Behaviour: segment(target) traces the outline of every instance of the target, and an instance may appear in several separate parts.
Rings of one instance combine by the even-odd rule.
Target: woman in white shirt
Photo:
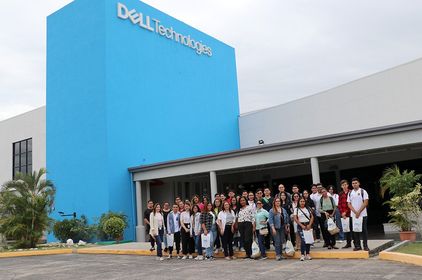
[[[223,204],[223,209],[218,215],[217,223],[219,227],[222,238],[222,243],[225,257],[227,260],[234,259],[233,248],[233,236],[235,228],[235,222],[236,216],[233,210],[231,210],[229,202],[225,201]]]
[[[180,215],[181,236],[182,242],[182,254],[184,255],[182,259],[188,259],[186,258],[192,259],[193,257],[192,255],[194,251],[194,241],[191,232],[192,225],[191,222],[191,206],[190,202],[187,201],[184,206],[184,210]]]
[[[295,210],[294,215],[294,219],[297,225],[297,229],[300,236],[301,242],[301,256],[300,260],[302,261],[307,260],[311,260],[310,254],[310,250],[311,244],[306,244],[303,231],[311,230],[314,219],[311,208],[306,207],[306,201],[302,196],[299,201],[299,206]]]
[[[162,253],[162,244],[164,232],[165,225],[164,224],[164,220],[163,216],[161,212],[161,208],[160,204],[156,203],[153,208],[153,210],[150,215],[150,230],[149,234],[155,239],[157,246],[157,260],[161,260],[160,261],[164,260]]]
[[[292,200],[290,212],[292,214],[290,215],[291,221],[291,228],[292,226],[294,230],[290,232],[290,234],[291,240],[295,247],[295,250],[298,251],[299,249],[300,238],[299,234],[297,230],[297,225],[294,219],[293,215],[299,205],[300,196],[298,193],[294,193],[293,195],[292,193]]]

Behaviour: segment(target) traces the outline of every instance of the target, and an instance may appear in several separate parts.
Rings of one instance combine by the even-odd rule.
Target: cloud
[[[321,0],[310,1],[300,0],[205,0],[201,1],[185,0],[144,0],[149,4],[235,47],[237,62],[241,113],[255,110],[297,99],[417,58],[422,57],[422,18],[420,14],[422,7],[422,1],[410,0],[399,1],[393,0],[380,0],[376,1],[358,0],[353,1]],[[71,1],[67,0],[54,0],[32,1],[15,0],[0,2],[0,120],[29,109],[45,104],[45,17]]]

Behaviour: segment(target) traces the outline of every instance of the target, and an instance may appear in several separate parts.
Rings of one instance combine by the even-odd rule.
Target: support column
[[[314,157],[310,159],[311,166],[312,180],[314,184],[319,183],[320,183],[320,176],[319,167],[318,158]]]
[[[211,198],[210,196],[211,201],[213,201],[216,193],[217,193],[217,179],[216,172],[214,171],[210,171],[210,192]]]
[[[136,181],[136,187],[135,185],[136,191],[136,206],[137,216],[136,237],[136,241],[139,242],[144,242],[145,240],[145,227],[143,223],[143,219],[142,194],[142,185],[140,181]]]

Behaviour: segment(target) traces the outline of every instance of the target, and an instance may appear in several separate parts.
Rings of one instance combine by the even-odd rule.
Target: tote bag
[[[313,244],[314,242],[313,232],[312,229],[310,230],[303,230],[303,234],[304,238],[306,244]]]
[[[344,218],[341,218],[343,232],[348,233],[346,232],[350,232],[350,218],[348,217]]]
[[[201,234],[201,239],[202,247],[205,248],[209,248],[210,246],[210,234],[204,235],[206,234]]]
[[[173,247],[174,243],[174,234],[167,234],[166,236],[167,240],[167,244],[169,247]]]
[[[286,255],[291,257],[294,256],[295,252],[295,249],[291,241],[289,239],[286,243],[286,246],[285,251]]]
[[[337,234],[339,231],[339,230],[334,221],[332,218],[329,218],[327,221],[327,228],[330,234],[333,235]]]
[[[251,256],[252,258],[256,258],[260,256],[260,252],[258,244],[254,241],[253,240],[252,247],[252,254]]]
[[[352,221],[352,226],[353,232],[362,232],[363,217],[362,216],[358,218],[353,218]]]

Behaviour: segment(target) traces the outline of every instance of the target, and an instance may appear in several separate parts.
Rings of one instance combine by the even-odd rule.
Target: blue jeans
[[[202,249],[201,238],[201,234],[197,235],[194,236],[195,243],[195,247],[197,251],[198,255],[202,255]]]
[[[260,234],[258,229],[257,231],[256,229],[256,234],[258,241],[258,245],[261,253],[261,257],[266,257],[265,239],[265,236]]]
[[[215,236],[216,231],[215,229],[215,234],[213,230],[209,231],[208,234],[210,234],[210,247],[206,248],[205,251],[206,257],[211,257],[213,256],[213,252],[214,242],[216,235]]]
[[[340,212],[337,207],[335,215],[335,220],[336,224],[340,231],[339,232],[339,240],[345,241],[344,240],[345,236],[342,228],[341,216]]]
[[[276,233],[277,234],[273,235],[275,246],[275,251],[277,256],[281,256],[282,254],[282,246],[284,242],[285,231],[284,230],[284,226],[281,227],[283,228],[277,229],[276,228]]]
[[[303,230],[298,224],[297,229],[298,227],[298,232],[300,236],[301,240],[301,248],[300,246],[301,251],[301,255],[309,254],[310,250],[311,244],[306,244],[303,233]]]
[[[155,236],[155,241],[157,245],[157,255],[158,257],[162,257],[162,242],[164,233],[164,229],[160,229],[157,236]]]

